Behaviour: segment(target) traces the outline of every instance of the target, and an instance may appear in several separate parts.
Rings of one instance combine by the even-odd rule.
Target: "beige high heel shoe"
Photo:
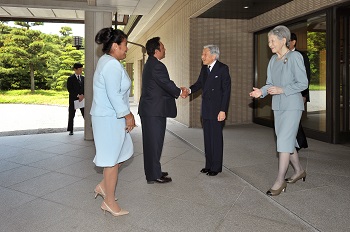
[[[122,209],[118,212],[114,212],[103,200],[103,205],[102,203],[101,208],[104,212],[104,215],[106,211],[110,213],[114,216],[117,217],[115,216],[120,216],[129,214],[129,212],[125,210]]]
[[[275,196],[279,195],[282,191],[285,192],[286,190],[287,184],[285,181],[280,188],[276,190],[270,189],[265,193],[270,196]]]
[[[94,198],[96,199],[99,194],[104,200],[106,196],[106,195],[100,185],[101,184],[98,184],[95,189],[94,191],[95,195]],[[119,200],[117,199],[119,198],[115,198],[115,201]]]
[[[297,177],[293,179],[290,178],[286,179],[285,179],[287,183],[294,183],[299,180],[302,179],[304,183],[306,178],[306,173],[305,171],[302,173]]]
[[[95,189],[94,191],[95,195],[95,200],[99,194],[103,199],[105,199],[105,195],[106,196],[103,190],[100,185],[101,184],[98,184]]]

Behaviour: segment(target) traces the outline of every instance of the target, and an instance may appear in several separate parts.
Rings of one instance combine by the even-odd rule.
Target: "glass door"
[[[349,76],[350,68],[350,8],[342,8],[338,10],[339,29],[338,27],[339,35],[339,71],[340,95],[339,114],[340,122],[339,124],[340,128],[339,142],[344,143],[350,143],[350,119],[349,115],[350,101],[350,74]]]
[[[326,83],[327,65],[326,59],[327,55],[327,40],[326,33],[327,25],[326,14],[321,14],[316,16],[308,18],[305,23],[299,23],[290,27],[291,31],[297,35],[297,39],[296,48],[300,51],[306,54],[309,60],[310,68],[310,75],[309,90],[310,102],[305,103],[305,110],[301,122],[303,127],[307,129],[309,133],[312,132],[320,134],[327,134],[327,87]]]
[[[326,140],[330,137],[327,128],[327,94],[330,94],[327,90],[327,58],[327,17],[325,12],[323,12],[295,23],[291,25],[287,25],[291,31],[296,34],[297,38],[296,48],[308,56],[310,67],[310,81],[309,90],[310,102],[305,103],[305,110],[303,114],[301,122],[306,132],[307,136],[322,140]],[[263,31],[256,34],[255,41],[256,46],[255,67],[256,72],[255,85],[260,87],[265,84],[267,73],[266,69],[270,58],[273,55],[268,46],[267,35],[268,31]],[[273,115],[271,109],[271,97],[269,96],[254,102],[254,122],[259,124],[273,126]]]

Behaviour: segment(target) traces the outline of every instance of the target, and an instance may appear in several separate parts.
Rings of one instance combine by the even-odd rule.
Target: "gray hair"
[[[212,55],[216,55],[215,61],[216,60],[218,60],[220,55],[220,51],[218,46],[216,45],[207,45],[203,47],[205,48],[203,49],[208,48],[210,52]]]
[[[286,39],[286,46],[289,46],[291,35],[290,31],[286,26],[280,25],[278,26],[277,26],[273,29],[269,31],[268,36],[273,35],[277,36],[278,39],[281,40],[284,38]]]

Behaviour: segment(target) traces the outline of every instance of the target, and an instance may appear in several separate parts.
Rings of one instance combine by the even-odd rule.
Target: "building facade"
[[[226,126],[255,123],[273,127],[273,120],[269,98],[254,100],[248,96],[253,86],[260,87],[265,84],[267,63],[272,55],[267,43],[267,32],[275,26],[283,24],[298,36],[297,48],[307,54],[311,64],[310,101],[302,118],[302,123],[308,137],[332,143],[350,143],[350,79],[349,74],[350,38],[350,0],[281,0],[277,1],[263,0],[139,0],[132,1],[76,0],[68,0],[63,4],[57,0],[39,1],[3,0],[0,4],[0,19],[14,19],[17,13],[24,13],[19,17],[28,22],[35,13],[42,14],[42,18],[49,13],[47,20],[53,20],[61,10],[74,10],[71,14],[66,13],[60,17],[71,16],[63,20],[70,21],[73,16],[85,23],[85,76],[87,77],[85,82],[86,110],[89,111],[92,100],[92,78],[97,61],[100,55],[98,47],[94,41],[95,34],[103,27],[110,27],[119,15],[130,15],[130,19],[124,30],[129,35],[129,49],[126,60],[126,68],[133,80],[133,99],[137,103],[140,97],[142,69],[147,56],[143,47],[148,39],[159,36],[166,47],[166,57],[162,61],[167,66],[171,79],[179,86],[189,86],[197,80],[201,66],[201,53],[204,45],[216,43],[221,49],[220,60],[229,66],[232,80],[232,89],[229,110],[226,122]],[[177,99],[178,114],[175,120],[189,127],[201,127],[200,111],[201,107],[201,94],[195,94],[188,99]],[[90,115],[85,116],[85,140],[93,139]],[[41,8],[52,9],[42,12]],[[41,17],[34,19],[44,21]]]
[[[267,12],[250,19],[203,18],[200,16],[221,1],[203,0],[177,0],[153,25],[147,32],[142,34],[136,42],[144,45],[148,39],[159,35],[166,48],[166,58],[162,60],[167,66],[171,79],[179,86],[189,86],[196,81],[201,67],[201,54],[203,46],[209,44],[216,44],[221,48],[220,60],[229,66],[232,80],[232,88],[230,105],[226,125],[257,123],[268,126],[273,126],[273,118],[270,106],[271,98],[255,101],[248,96],[253,86],[261,87],[265,82],[267,64],[271,55],[267,43],[267,32],[275,26],[282,24],[290,28],[298,37],[297,49],[307,53],[312,63],[312,79],[310,89],[311,101],[307,105],[302,121],[307,136],[320,140],[332,143],[338,143],[349,142],[349,21],[350,1],[340,0],[294,0]],[[200,96],[192,96],[190,99],[177,99],[178,115],[175,120],[189,127],[201,127],[200,114],[201,101]],[[137,103],[140,96],[141,84],[142,60],[143,56],[139,47],[131,46],[126,61],[133,71],[132,75],[134,79],[134,98]]]

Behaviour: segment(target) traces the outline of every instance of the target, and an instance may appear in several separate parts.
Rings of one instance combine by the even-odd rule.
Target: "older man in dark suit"
[[[190,94],[202,89],[202,100],[201,115],[204,134],[205,154],[206,160],[205,167],[200,171],[210,176],[215,176],[222,171],[223,155],[223,134],[222,132],[228,109],[231,89],[231,80],[228,66],[222,63],[218,59],[220,54],[219,47],[215,45],[208,45],[203,48],[202,57],[203,65],[197,81],[190,87]]]
[[[83,65],[79,63],[75,63],[73,66],[74,74],[72,74],[69,78],[68,76],[67,85],[67,89],[69,93],[69,111],[67,131],[69,131],[69,135],[73,135],[73,127],[74,119],[76,111],[74,104],[74,101],[77,100],[82,101],[84,98],[84,76],[82,75]],[[80,108],[81,113],[84,118],[84,108]]]
[[[145,64],[142,76],[142,91],[138,110],[141,120],[143,145],[144,167],[147,183],[167,183],[172,181],[167,172],[162,172],[161,167],[160,160],[163,147],[166,125],[166,118],[169,117],[174,118],[177,114],[177,110],[175,100],[177,98],[182,94],[186,94],[186,87],[178,88],[170,78],[166,67],[160,60],[165,57],[165,47],[158,36],[147,41],[146,46],[147,54],[150,56]]]

